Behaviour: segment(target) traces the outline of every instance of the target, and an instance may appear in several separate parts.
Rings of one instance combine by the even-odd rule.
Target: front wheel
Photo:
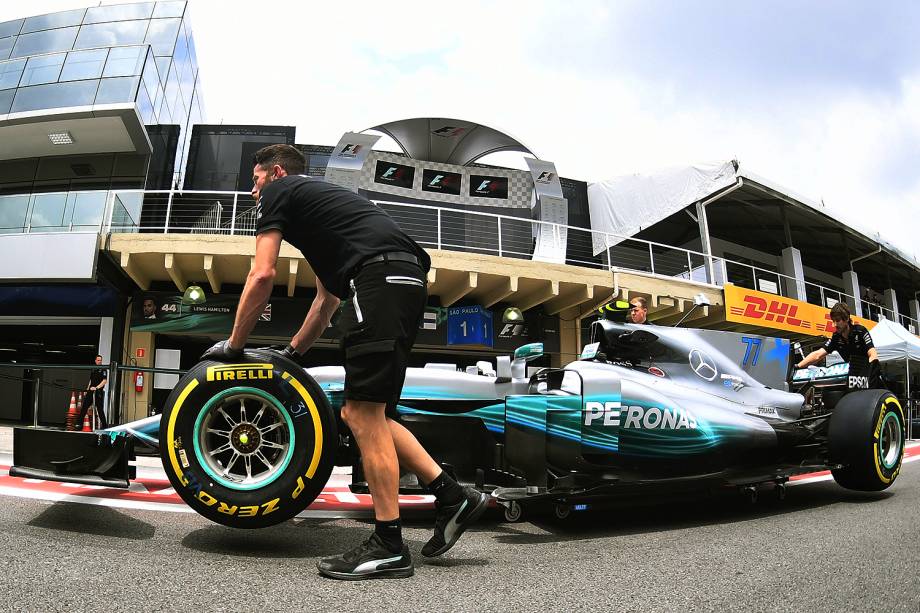
[[[337,435],[334,415],[322,390],[298,365],[272,352],[254,350],[245,352],[245,363],[226,364],[208,361],[199,363],[184,376],[169,396],[160,423],[161,456],[169,479],[176,491],[195,511],[213,521],[235,528],[262,528],[290,519],[309,505],[321,491],[330,476],[336,451]]]
[[[895,480],[899,474],[905,446],[904,413],[896,397],[886,390],[863,390],[852,392],[843,397],[834,408],[829,427],[829,461],[843,466],[832,470],[835,481],[845,488],[862,491],[879,491],[888,488]]]

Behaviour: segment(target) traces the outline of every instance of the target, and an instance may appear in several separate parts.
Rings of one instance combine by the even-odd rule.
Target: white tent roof
[[[875,347],[882,362],[907,358],[920,361],[920,339],[909,332],[902,326],[890,320],[882,319],[870,332]]]

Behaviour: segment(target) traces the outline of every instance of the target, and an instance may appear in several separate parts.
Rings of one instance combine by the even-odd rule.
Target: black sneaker
[[[401,552],[395,554],[385,547],[378,535],[374,532],[368,540],[340,556],[325,558],[318,562],[317,567],[320,574],[332,578],[344,580],[358,580],[374,578],[405,578],[414,575],[414,569],[408,548],[404,545]]]
[[[437,512],[433,537],[422,547],[421,553],[427,557],[436,557],[448,551],[456,542],[465,530],[483,514],[488,505],[488,495],[480,492],[470,487],[463,487],[464,497],[462,501],[453,505],[442,505],[436,500]]]

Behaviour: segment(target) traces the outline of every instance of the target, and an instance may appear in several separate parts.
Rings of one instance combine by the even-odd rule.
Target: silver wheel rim
[[[290,445],[290,436],[285,419],[280,410],[265,399],[250,393],[238,393],[226,397],[210,408],[203,418],[198,436],[198,445],[207,473],[231,487],[242,489],[255,489],[271,482],[287,467]]]
[[[891,413],[886,418],[883,426],[880,438],[880,452],[883,463],[886,468],[893,468],[900,453],[901,445],[901,430],[899,426],[898,421]]]

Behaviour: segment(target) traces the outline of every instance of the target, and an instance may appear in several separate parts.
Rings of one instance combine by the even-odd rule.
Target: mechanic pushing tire
[[[275,352],[248,349],[240,363],[200,362],[181,379],[168,398],[160,423],[161,457],[170,482],[185,502],[197,512],[211,520],[235,528],[260,528],[286,521],[307,507],[322,490],[332,471],[337,441],[335,417],[320,387],[301,367]]]
[[[830,419],[829,432],[829,459],[831,463],[842,464],[842,468],[832,470],[835,481],[845,488],[862,491],[879,491],[888,488],[895,480],[899,472],[904,452],[905,438],[903,410],[895,396],[885,390],[865,390],[849,393],[838,402]]]

